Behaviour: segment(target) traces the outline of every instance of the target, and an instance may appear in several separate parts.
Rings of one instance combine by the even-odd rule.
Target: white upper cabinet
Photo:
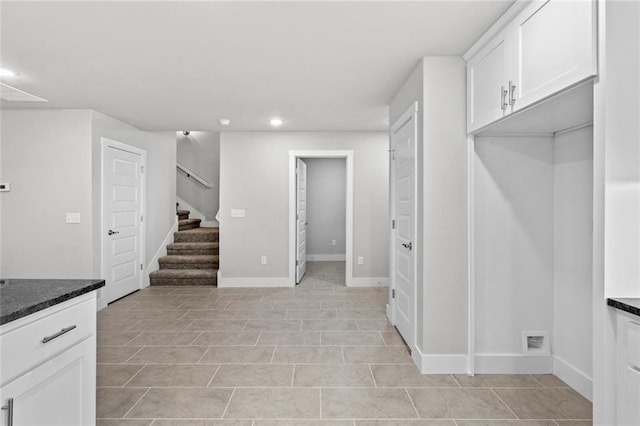
[[[512,94],[513,111],[521,109],[577,83],[596,75],[596,39],[595,2],[587,0],[571,1],[561,0],[533,1],[518,15],[512,25],[515,73],[512,80],[515,87]]]
[[[467,65],[467,88],[469,95],[467,106],[467,123],[469,129],[475,129],[503,117],[507,113],[508,105],[508,76],[511,70],[507,68],[511,62],[509,56],[511,51],[508,40],[503,32],[490,41]]]
[[[596,75],[597,71],[595,2],[590,0],[545,0],[525,1],[514,4],[510,21],[497,23],[504,28],[481,47],[474,46],[467,65],[468,89],[468,132],[473,132],[502,118]]]

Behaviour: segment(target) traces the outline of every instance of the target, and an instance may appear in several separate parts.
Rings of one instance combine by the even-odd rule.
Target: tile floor
[[[471,425],[581,426],[591,424],[591,404],[552,375],[488,375],[471,378],[465,375],[419,375],[398,333],[385,320],[386,288],[345,288],[343,262],[309,262],[307,277],[294,289],[227,289],[183,287],[147,288],[112,304],[98,313],[97,413],[99,426],[215,426],[219,425],[274,426],[380,426]]]

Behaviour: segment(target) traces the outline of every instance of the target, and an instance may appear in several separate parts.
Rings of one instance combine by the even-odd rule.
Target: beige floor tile
[[[218,309],[212,309],[208,310],[190,310],[185,313],[182,318],[185,319],[215,319],[228,320],[236,318],[237,311]]]
[[[365,345],[369,346],[378,345],[384,345],[384,342],[381,337],[379,332],[373,331],[321,331],[321,344],[326,345]]]
[[[216,297],[208,300],[207,298],[199,298],[201,299],[196,299],[185,301],[180,307],[181,310],[222,310],[226,309],[231,302],[229,301],[218,301]]]
[[[379,331],[384,341],[385,345],[390,346],[398,345],[405,346],[407,345],[401,336],[398,331],[394,330],[387,331]]]
[[[242,331],[245,327],[247,323],[247,320],[227,319],[202,319],[200,320],[194,320],[192,324],[188,326],[187,330],[192,331]]]
[[[368,306],[366,302],[350,301],[341,297],[339,300],[325,300],[327,299],[321,301],[321,309],[334,309],[349,310],[368,309]]]
[[[223,346],[248,345],[255,345],[256,342],[261,332],[203,332],[193,341],[193,345],[219,345]]]
[[[149,426],[153,420],[142,420],[120,419],[97,419],[96,426]]]
[[[140,310],[138,311],[132,311],[128,312],[127,318],[133,320],[155,319],[172,320],[176,320],[180,319],[185,315],[185,311],[176,311],[154,310]]]
[[[560,426],[592,426],[593,422],[590,420],[555,420],[556,423]]]
[[[252,426],[252,421],[250,420],[181,420],[171,419],[173,420],[160,419],[156,419],[153,426]]]
[[[261,334],[257,344],[260,345],[320,345],[320,332],[297,332],[275,331],[263,331]]]
[[[456,426],[456,423],[452,420],[355,420],[355,426]]]
[[[135,363],[197,363],[208,348],[204,347],[188,346],[151,346],[143,348],[131,358],[128,362]]]
[[[405,389],[381,388],[329,388],[322,390],[321,396],[322,418],[328,418],[347,419],[351,418],[364,419],[370,418],[379,419],[391,418],[396,419],[409,419],[418,417]]]
[[[553,420],[456,420],[457,426],[557,426]]]
[[[539,382],[545,387],[568,387],[568,385],[556,376],[551,374],[546,374],[544,375],[533,375],[532,377]]]
[[[274,352],[275,347],[271,346],[210,346],[200,361],[200,363],[239,363],[243,364],[252,363],[270,363]]]
[[[99,418],[122,418],[145,393],[148,389],[121,388],[97,388],[96,401],[96,416]]]
[[[285,318],[287,311],[286,309],[281,309],[277,310],[240,310],[236,311],[235,319],[239,319],[262,320],[282,320]]]
[[[209,385],[211,387],[291,387],[294,365],[272,364],[224,364],[220,368]]]
[[[209,382],[218,368],[217,364],[148,364],[136,375],[127,383],[127,387],[206,387]]]
[[[132,341],[134,338],[140,334],[140,332],[124,332],[108,331],[98,333],[97,338],[97,346],[107,345],[112,346],[125,345]]]
[[[96,382],[98,387],[107,386],[123,386],[137,373],[144,367],[144,365],[130,364],[97,364],[96,369]]]
[[[321,309],[321,301],[297,300],[290,300],[288,301],[276,301],[273,308],[275,310],[279,310],[286,309],[284,310],[293,309]]]
[[[436,375],[428,374],[422,375],[415,365],[387,364],[376,365],[372,364],[371,369],[377,387],[459,387],[451,375],[443,374]]]
[[[256,420],[253,426],[353,426],[353,422],[348,420]]]
[[[511,388],[495,389],[495,391],[500,397],[519,418],[524,419],[591,419],[592,415],[592,404],[586,399],[570,388],[525,388],[521,389]]]
[[[225,414],[225,418],[264,419],[320,419],[320,389],[286,388],[236,388]]]
[[[357,326],[355,320],[348,320],[330,319],[326,320],[320,319],[309,319],[302,321],[302,331],[357,331]]]
[[[273,363],[292,363],[315,364],[343,364],[342,348],[338,346],[277,346],[273,358]]]
[[[387,319],[357,319],[356,322],[359,330],[364,331],[393,331],[396,329],[388,321]]]
[[[482,374],[471,377],[468,375],[465,374],[461,375],[454,375],[457,382],[463,387],[541,387],[542,385],[531,376],[527,375],[492,374]]]
[[[155,346],[165,346],[184,345],[188,345],[192,342],[199,336],[200,332],[186,332],[142,332],[130,342],[130,345]]]
[[[134,418],[221,418],[227,404],[232,393],[232,389],[192,388],[152,388],[129,413],[127,417]]]
[[[190,320],[176,320],[154,319],[145,319],[139,321],[127,331],[148,331],[171,332],[177,332],[186,330],[189,325],[194,321]]]
[[[139,346],[97,346],[97,363],[122,363],[126,361],[139,351],[143,347]]]
[[[493,392],[491,389],[459,388],[409,388],[408,391],[421,418],[444,418],[467,419],[502,419],[515,418],[508,409]]]
[[[343,351],[346,363],[373,363],[406,364],[414,364],[407,349],[401,346],[344,346]]]
[[[273,309],[274,302],[270,301],[263,302],[247,301],[231,301],[226,307],[225,309],[230,310],[253,310],[251,309],[260,310],[264,310]]]
[[[259,320],[248,320],[245,330],[249,331],[254,330],[268,330],[275,331],[273,330],[284,331],[300,331],[301,325],[301,320],[287,320],[261,319]]]
[[[102,318],[98,317],[97,322],[97,330],[103,332],[115,332],[132,331],[128,330],[138,322],[136,320],[116,318]]]
[[[357,319],[355,320],[364,319],[385,319],[386,315],[384,311],[380,310],[376,310],[366,309],[368,310],[361,309],[356,310],[337,310],[338,318],[343,319]]]
[[[374,387],[373,381],[369,367],[366,365],[348,364],[332,365],[313,364],[315,365],[297,364],[295,370],[293,385],[295,387]]]
[[[337,313],[335,309],[320,309],[322,310],[314,309],[289,309],[287,312],[287,319],[309,319],[324,320],[337,319]]]

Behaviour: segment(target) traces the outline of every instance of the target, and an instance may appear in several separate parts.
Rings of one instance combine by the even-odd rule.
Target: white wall
[[[187,137],[181,132],[177,132],[177,160],[185,166],[203,178],[211,184],[213,188],[207,188],[193,179],[187,177],[183,171],[177,171],[177,196],[202,213],[206,221],[216,222],[215,217],[219,207],[219,184],[220,162],[220,133],[211,132],[191,131]]]
[[[465,61],[458,57],[428,57],[421,60],[394,97],[390,104],[390,123],[394,123],[414,102],[419,102],[417,151],[418,159],[417,180],[419,184],[416,251],[417,261],[417,344],[422,372],[453,371],[464,371],[466,367],[468,310],[466,302],[468,291],[467,268],[467,176],[466,101]]]
[[[307,260],[343,260],[346,252],[346,221],[345,217],[346,209],[346,159],[317,159],[310,158],[302,160],[307,164]],[[335,245],[331,245],[333,240],[337,241]]]
[[[289,279],[289,209],[294,207],[289,205],[289,150],[354,150],[354,156],[354,277],[388,277],[388,233],[384,231],[384,224],[388,223],[388,135],[383,132],[254,132],[221,133],[220,207],[221,211],[220,260],[223,278],[278,278],[281,282]],[[230,218],[230,209],[246,209],[246,218]],[[364,256],[364,265],[357,265],[355,259],[359,256]],[[268,256],[267,265],[260,265],[260,256]]]
[[[553,268],[554,297],[553,353],[555,361],[554,373],[575,387],[581,387],[581,393],[591,395],[591,385],[593,356],[592,349],[592,283],[593,159],[593,128],[590,127],[556,136],[553,143],[554,157],[554,188],[553,201],[554,223],[553,229],[554,249]]]
[[[92,212],[91,199],[91,129],[90,110],[1,110],[2,130],[0,141],[2,149],[0,180],[11,183],[11,192],[0,193],[2,200],[2,273],[5,278],[93,278],[92,260],[91,245]],[[65,224],[65,212],[80,212],[81,224]]]
[[[553,159],[552,137],[477,137],[476,141],[475,188],[475,277],[476,311],[475,321],[477,364],[477,372],[489,372],[491,359],[487,355],[523,355],[521,332],[526,330],[551,332],[553,325]]]

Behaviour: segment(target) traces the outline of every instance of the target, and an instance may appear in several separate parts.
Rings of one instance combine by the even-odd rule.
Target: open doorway
[[[290,151],[290,277],[293,285],[348,285],[353,275],[352,258],[353,218],[353,151],[318,151]]]
[[[346,263],[346,158],[299,158],[298,163],[297,194],[297,210],[298,223],[297,244],[298,251],[306,254],[305,258],[298,261],[296,273],[296,284],[332,284],[345,285]],[[301,265],[304,265],[303,277]]]

